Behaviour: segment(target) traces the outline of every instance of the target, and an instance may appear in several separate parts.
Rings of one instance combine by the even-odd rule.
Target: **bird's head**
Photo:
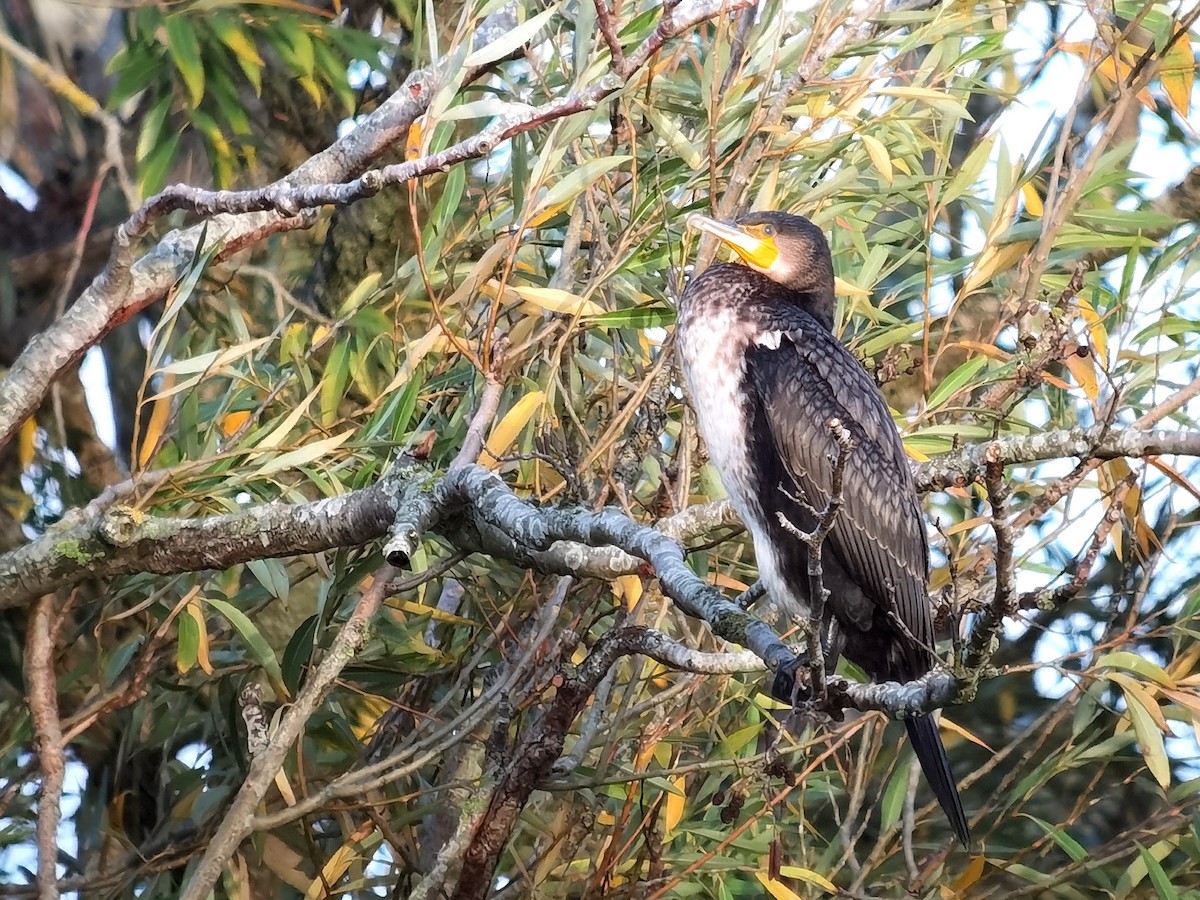
[[[834,297],[834,280],[831,253],[825,237],[819,228],[803,216],[776,211],[750,213],[730,224],[698,214],[691,214],[686,221],[689,226],[713,235],[736,252],[746,265],[787,288],[807,294],[817,308],[811,311],[832,321]]]

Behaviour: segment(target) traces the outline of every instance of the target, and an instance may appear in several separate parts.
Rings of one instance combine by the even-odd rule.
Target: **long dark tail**
[[[908,735],[922,770],[962,846],[970,847],[969,827],[961,802],[954,777],[934,718],[929,715],[905,719]]]

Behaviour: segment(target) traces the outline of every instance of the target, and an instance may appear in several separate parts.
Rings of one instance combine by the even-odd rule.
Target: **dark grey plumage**
[[[787,495],[799,496],[818,511],[826,505],[837,448],[827,422],[836,417],[849,429],[855,443],[843,470],[843,504],[822,551],[823,582],[830,593],[823,630],[829,667],[843,654],[876,681],[908,681],[927,673],[933,665],[934,632],[926,587],[929,573],[928,548],[920,507],[903,447],[886,404],[873,378],[831,332],[834,303],[832,262],[825,238],[809,220],[781,213],[757,213],[737,224],[774,250],[745,242],[738,252],[753,265],[716,264],[691,281],[680,302],[677,341],[703,436],[734,504],[752,534],[761,577],[771,604],[783,616],[803,616],[808,608],[807,547],[778,524],[778,512],[801,529],[811,530],[816,524],[811,513]],[[917,758],[961,842],[969,843],[968,826],[934,719],[927,716],[905,721]]]

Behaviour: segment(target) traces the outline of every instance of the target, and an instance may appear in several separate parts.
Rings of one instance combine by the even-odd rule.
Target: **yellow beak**
[[[759,233],[761,226],[746,227],[728,224],[701,214],[693,213],[686,218],[686,226],[711,234],[731,248],[750,266],[763,271],[769,270],[778,258],[778,250],[773,239]]]

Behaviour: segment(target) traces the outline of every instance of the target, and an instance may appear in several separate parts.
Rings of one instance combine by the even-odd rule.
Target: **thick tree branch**
[[[1073,457],[1092,459],[1138,458],[1163,455],[1200,456],[1200,431],[1142,431],[1134,428],[1114,429],[1099,427],[1052,431],[1029,435],[1012,435],[973,445],[932,458],[928,462],[914,465],[913,469],[918,491],[927,492],[953,486],[964,486],[982,478],[986,472],[988,459],[993,456],[999,464],[1006,466]]]
[[[407,483],[399,472],[373,486],[338,497],[296,505],[272,503],[221,516],[192,519],[157,517],[116,505],[105,511],[99,503],[68,514],[60,525],[23,547],[0,556],[0,609],[25,605],[45,593],[92,578],[140,572],[167,574],[225,568],[254,559],[289,556],[369,543],[386,536],[403,502],[400,493]],[[1200,431],[1150,431],[1092,428],[1010,436],[962,448],[913,466],[917,489],[923,492],[968,484],[983,477],[989,453],[1004,466],[1070,457],[1105,459],[1171,455],[1200,456]],[[485,549],[546,572],[609,579],[643,570],[644,559],[608,542],[596,547],[566,540],[541,550],[505,538],[486,527],[459,550]],[[658,523],[654,534],[684,541],[739,522],[728,500],[693,507]],[[116,500],[135,491],[132,482],[113,495]],[[617,513],[610,514],[633,528],[643,528]],[[404,507],[407,515],[419,510],[411,504]],[[558,510],[555,515],[570,517],[574,513]],[[156,484],[162,475],[147,475]]]

